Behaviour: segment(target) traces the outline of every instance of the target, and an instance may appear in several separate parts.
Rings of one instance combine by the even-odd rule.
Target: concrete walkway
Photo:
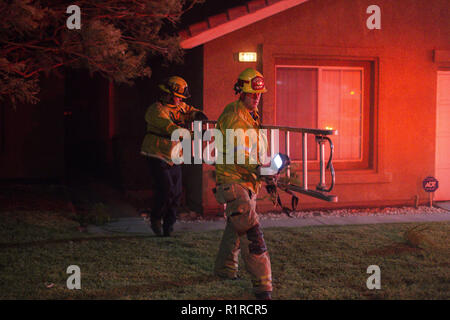
[[[329,225],[353,225],[383,223],[431,222],[440,221],[450,221],[450,201],[445,202],[434,202],[434,206],[438,208],[437,212],[427,212],[417,211],[413,214],[393,214],[379,215],[367,214],[343,216],[323,215],[308,217],[291,218],[284,215],[276,216],[277,217],[261,215],[261,224],[263,228],[282,227],[295,227]],[[138,216],[138,211],[121,196],[120,192],[112,188],[107,184],[94,180],[90,182],[89,189],[97,197],[99,202],[106,204],[107,209],[114,221],[102,226],[88,226],[87,231],[93,233],[111,234],[109,233],[153,234],[149,226],[142,218]],[[214,230],[223,230],[225,226],[225,220],[223,219],[212,221],[183,221],[179,219],[174,227],[174,232],[200,232]]]
[[[282,217],[274,219],[261,218],[261,224],[263,228],[282,227],[297,227],[327,225],[355,225],[384,223],[431,222],[450,221],[450,210],[449,212],[420,214],[379,215],[361,216],[346,216],[342,217],[328,216],[322,216],[303,218],[296,218]],[[92,226],[88,226],[88,232],[97,233],[121,233],[144,234],[153,234],[147,223],[141,218],[121,218],[115,221],[100,227]],[[199,232],[215,230],[223,230],[225,226],[225,219],[213,221],[177,221],[174,227],[174,232]]]
[[[434,203],[435,206],[446,210],[449,211],[450,211],[450,201],[446,201],[442,202],[438,202]]]

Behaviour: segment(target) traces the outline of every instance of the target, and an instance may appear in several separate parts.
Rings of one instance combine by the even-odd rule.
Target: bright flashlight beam
[[[280,155],[276,155],[274,159],[274,162],[278,170],[279,169],[281,168],[283,164],[283,160],[282,160]]]

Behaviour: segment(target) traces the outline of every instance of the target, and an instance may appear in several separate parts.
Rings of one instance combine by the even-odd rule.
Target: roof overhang
[[[280,0],[253,12],[248,13],[242,16],[219,25],[187,38],[181,41],[181,47],[184,49],[190,49],[198,46],[249,25],[276,14],[284,11],[309,0]],[[272,1],[268,1],[269,4]]]

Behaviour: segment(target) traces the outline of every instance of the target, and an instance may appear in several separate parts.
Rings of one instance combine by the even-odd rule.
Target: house
[[[226,104],[236,100],[233,87],[239,73],[247,67],[254,67],[264,74],[268,92],[263,95],[260,108],[263,123],[269,125],[336,129],[339,134],[331,137],[335,147],[333,162],[337,175],[332,193],[339,197],[336,204],[300,194],[299,209],[409,205],[428,203],[430,195],[423,190],[423,180],[431,175],[439,180],[439,188],[435,194],[435,200],[450,200],[450,8],[448,0],[253,0],[226,2],[238,6],[224,7],[222,11],[202,16],[180,31],[181,44],[186,50],[185,64],[166,67],[158,61],[152,65],[153,75],[150,80],[138,80],[133,87],[114,85],[101,78],[71,71],[64,80],[43,78],[41,101],[37,106],[23,106],[15,111],[0,104],[0,179],[63,179],[68,168],[79,166],[97,173],[101,171],[125,192],[148,192],[151,178],[139,150],[145,130],[143,118],[146,109],[158,95],[157,84],[169,74],[178,74],[188,81],[192,97],[187,102],[203,109],[210,119],[217,119]],[[197,164],[183,167],[186,201],[192,209],[207,215],[214,215],[222,210],[210,191],[215,186],[213,165]],[[309,189],[314,189],[319,180],[318,153],[313,140],[308,140]],[[301,138],[293,133],[291,137],[291,157],[297,168],[301,162]],[[262,191],[258,204],[260,212],[273,209],[273,205]],[[239,52],[256,53],[256,62],[239,62]]]
[[[428,202],[428,194],[423,189],[423,179],[433,175],[440,182],[434,200],[450,200],[450,44],[449,2],[445,0],[419,1],[364,0],[346,1],[324,0],[253,0],[191,25],[180,33],[183,47],[192,55],[198,56],[197,65],[190,65],[202,75],[202,103],[204,111],[210,119],[217,119],[226,104],[236,99],[233,86],[239,73],[247,67],[254,67],[263,73],[268,91],[263,97],[260,107],[264,124],[315,128],[331,127],[340,133],[332,138],[335,146],[334,163],[336,183],[332,192],[340,197],[338,203],[330,203],[307,196],[300,196],[300,208],[320,208],[411,205]],[[212,196],[211,190],[214,186],[213,167],[205,164],[202,169],[202,208],[205,215],[221,209]],[[295,163],[301,160],[301,137],[292,135],[292,157]],[[256,62],[240,62],[237,55],[241,52],[256,52]],[[310,168],[318,161],[316,149],[312,143],[308,145]],[[311,188],[315,187],[319,179],[317,169],[309,172]],[[261,200],[260,210],[270,210],[270,202]]]

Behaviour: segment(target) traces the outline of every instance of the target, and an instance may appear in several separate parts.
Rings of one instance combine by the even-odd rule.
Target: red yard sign
[[[434,192],[438,189],[439,185],[438,180],[435,178],[431,176],[427,177],[423,180],[423,187],[426,192]]]

